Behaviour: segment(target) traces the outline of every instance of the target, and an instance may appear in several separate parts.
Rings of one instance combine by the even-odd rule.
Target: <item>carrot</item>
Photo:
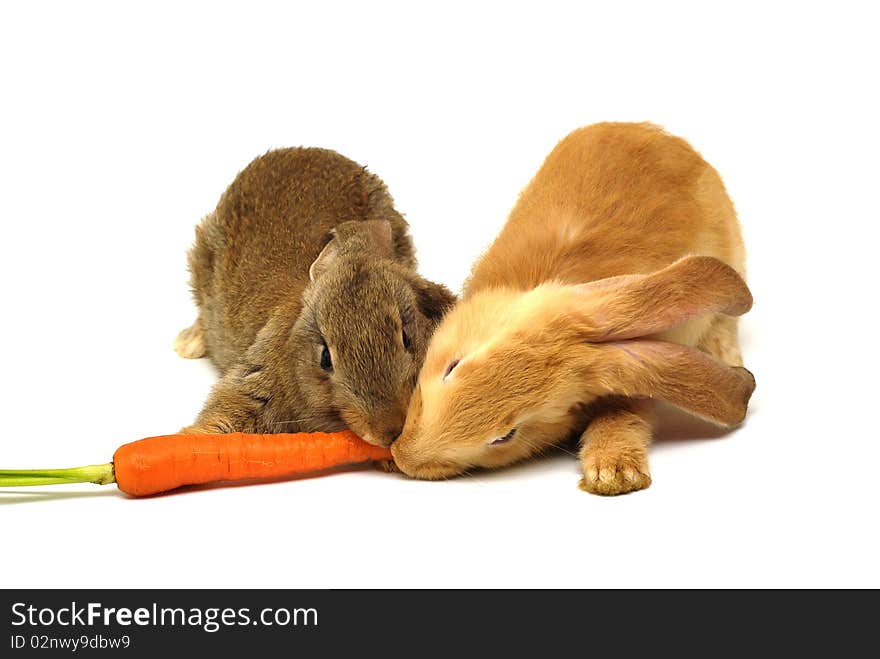
[[[223,481],[278,478],[324,469],[344,464],[391,458],[390,450],[368,444],[349,431],[331,433],[306,433],[261,435],[236,433],[212,435],[173,435],[150,437],[121,446],[114,454],[112,463],[62,470],[24,470],[0,471],[0,486],[13,486],[87,482],[102,484],[116,483],[120,490],[135,497],[161,493],[186,485]]]

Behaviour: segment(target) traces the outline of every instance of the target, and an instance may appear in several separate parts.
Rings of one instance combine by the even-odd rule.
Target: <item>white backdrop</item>
[[[755,3],[718,8],[712,3],[445,3],[428,10],[415,3],[305,3],[301,6],[193,4],[31,3],[0,8],[0,137],[2,349],[0,468],[75,466],[107,461],[119,443],[174,431],[194,418],[216,376],[207,362],[180,360],[171,349],[174,336],[194,318],[184,262],[195,224],[249,159],[275,146],[312,145],[337,149],[381,176],[410,222],[424,275],[459,289],[472,261],[500,227],[516,196],[557,140],[576,127],[601,120],[651,120],[688,139],[724,176],[744,226],[755,307],[743,322],[744,354],[758,382],[749,419],[736,433],[708,439],[704,428],[677,422],[651,452],[654,485],[647,491],[607,500],[577,490],[578,463],[566,454],[508,470],[441,483],[416,482],[366,469],[274,484],[207,489],[146,500],[128,500],[111,487],[73,486],[0,492],[1,586],[220,587],[505,586],[878,586],[876,280],[877,175],[876,26],[863,3]]]

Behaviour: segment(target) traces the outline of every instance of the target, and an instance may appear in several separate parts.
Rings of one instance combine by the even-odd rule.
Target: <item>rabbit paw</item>
[[[393,460],[380,460],[375,463],[376,467],[382,471],[389,473],[402,473]]]
[[[174,342],[174,349],[179,356],[189,359],[196,359],[204,357],[207,353],[203,330],[198,320],[194,325],[181,331],[176,338]]]
[[[593,448],[587,447],[581,457],[584,476],[579,483],[580,489],[597,495],[618,495],[647,488],[651,483],[646,451],[622,450],[618,448]]]

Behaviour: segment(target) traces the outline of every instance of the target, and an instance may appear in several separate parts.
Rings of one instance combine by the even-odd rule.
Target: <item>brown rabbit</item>
[[[497,467],[521,460],[576,434],[581,438],[582,489],[599,494],[620,494],[650,485],[647,450],[652,437],[652,398],[661,399],[725,427],[742,422],[755,382],[742,366],[735,317],[749,310],[752,298],[744,280],[744,248],[736,215],[718,174],[686,142],[648,124],[604,123],[576,130],[559,143],[521,195],[499,237],[476,264],[459,304],[448,314],[432,338],[402,433],[392,448],[397,467],[412,477],[435,479],[449,477],[473,467]]]
[[[179,335],[174,347],[183,357],[209,356],[223,375],[188,433],[334,431],[349,427],[370,443],[387,446],[399,433],[431,332],[455,299],[446,288],[418,277],[407,223],[396,210],[383,182],[354,162],[332,151],[308,147],[274,150],[254,160],[237,177],[222,196],[215,211],[197,226],[195,244],[189,254],[192,290],[199,309],[198,320]]]

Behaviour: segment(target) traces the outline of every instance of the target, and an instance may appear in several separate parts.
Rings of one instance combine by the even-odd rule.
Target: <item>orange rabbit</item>
[[[575,434],[581,438],[582,489],[599,494],[619,494],[647,487],[651,481],[646,453],[653,433],[653,397],[726,427],[742,422],[755,380],[742,366],[735,317],[751,308],[751,295],[745,283],[745,252],[734,208],[716,171],[684,141],[650,124],[605,123],[577,129],[558,144],[520,197],[500,234],[475,266],[462,297],[434,334],[409,409],[404,431],[391,448],[397,466],[410,477],[444,479],[474,467],[498,467],[529,457]]]

